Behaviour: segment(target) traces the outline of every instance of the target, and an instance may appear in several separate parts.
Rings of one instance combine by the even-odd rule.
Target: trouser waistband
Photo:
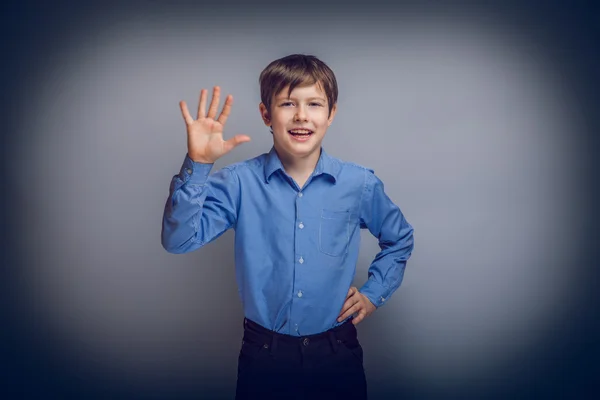
[[[356,340],[357,336],[357,330],[351,318],[340,325],[321,333],[301,336],[295,336],[278,333],[265,328],[259,324],[247,318],[244,318],[244,340],[256,343],[263,343],[265,348],[270,348],[272,354],[276,351],[278,346],[299,346],[307,348],[322,344],[327,341],[331,344],[333,351],[337,352],[340,343]]]

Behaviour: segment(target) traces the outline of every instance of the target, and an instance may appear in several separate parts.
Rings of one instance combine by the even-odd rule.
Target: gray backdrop
[[[588,201],[583,194],[585,159],[582,155],[584,126],[572,86],[546,43],[500,19],[481,14],[428,8],[381,14],[347,13],[342,20],[327,13],[291,8],[277,13],[258,8],[236,13],[192,6],[167,9],[159,8],[84,19],[34,66],[16,99],[17,141],[10,159],[20,212],[21,271],[13,289],[19,308],[45,346],[62,355],[58,368],[79,369],[98,380],[145,393],[213,393],[229,399],[233,396],[243,315],[234,280],[233,231],[193,254],[171,255],[160,246],[161,219],[171,177],[178,172],[186,152],[186,132],[177,102],[184,100],[195,109],[200,89],[220,85],[225,94],[234,94],[234,105],[224,135],[247,134],[253,139],[217,162],[216,168],[269,151],[272,136],[260,120],[258,74],[271,60],[293,53],[316,54],[336,72],[340,90],[338,114],[323,143],[329,154],[373,168],[415,229],[415,251],[407,266],[403,284],[387,304],[358,326],[372,399],[391,393],[419,398],[454,393],[500,391],[510,382],[526,381],[520,371],[532,369],[569,327],[569,318],[586,300],[577,289],[587,275],[581,259]],[[378,250],[377,241],[364,231],[355,284],[360,287],[367,278],[367,267]]]

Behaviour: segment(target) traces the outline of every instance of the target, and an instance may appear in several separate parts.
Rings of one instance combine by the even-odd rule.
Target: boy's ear
[[[266,126],[271,126],[270,115],[269,117],[269,112],[264,104],[261,102],[259,105],[259,110],[264,123],[265,123]]]
[[[337,110],[337,103],[333,105],[329,116],[328,119],[328,126],[330,126],[333,120]]]

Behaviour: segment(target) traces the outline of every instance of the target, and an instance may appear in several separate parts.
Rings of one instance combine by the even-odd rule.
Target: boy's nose
[[[295,115],[295,121],[306,121],[307,119],[307,115],[304,111],[302,107],[300,107]]]

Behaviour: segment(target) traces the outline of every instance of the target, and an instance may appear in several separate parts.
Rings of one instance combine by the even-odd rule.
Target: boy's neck
[[[280,151],[275,148],[278,156],[287,174],[294,179],[301,188],[313,172],[318,162],[321,153],[321,149],[306,157],[293,157]]]

